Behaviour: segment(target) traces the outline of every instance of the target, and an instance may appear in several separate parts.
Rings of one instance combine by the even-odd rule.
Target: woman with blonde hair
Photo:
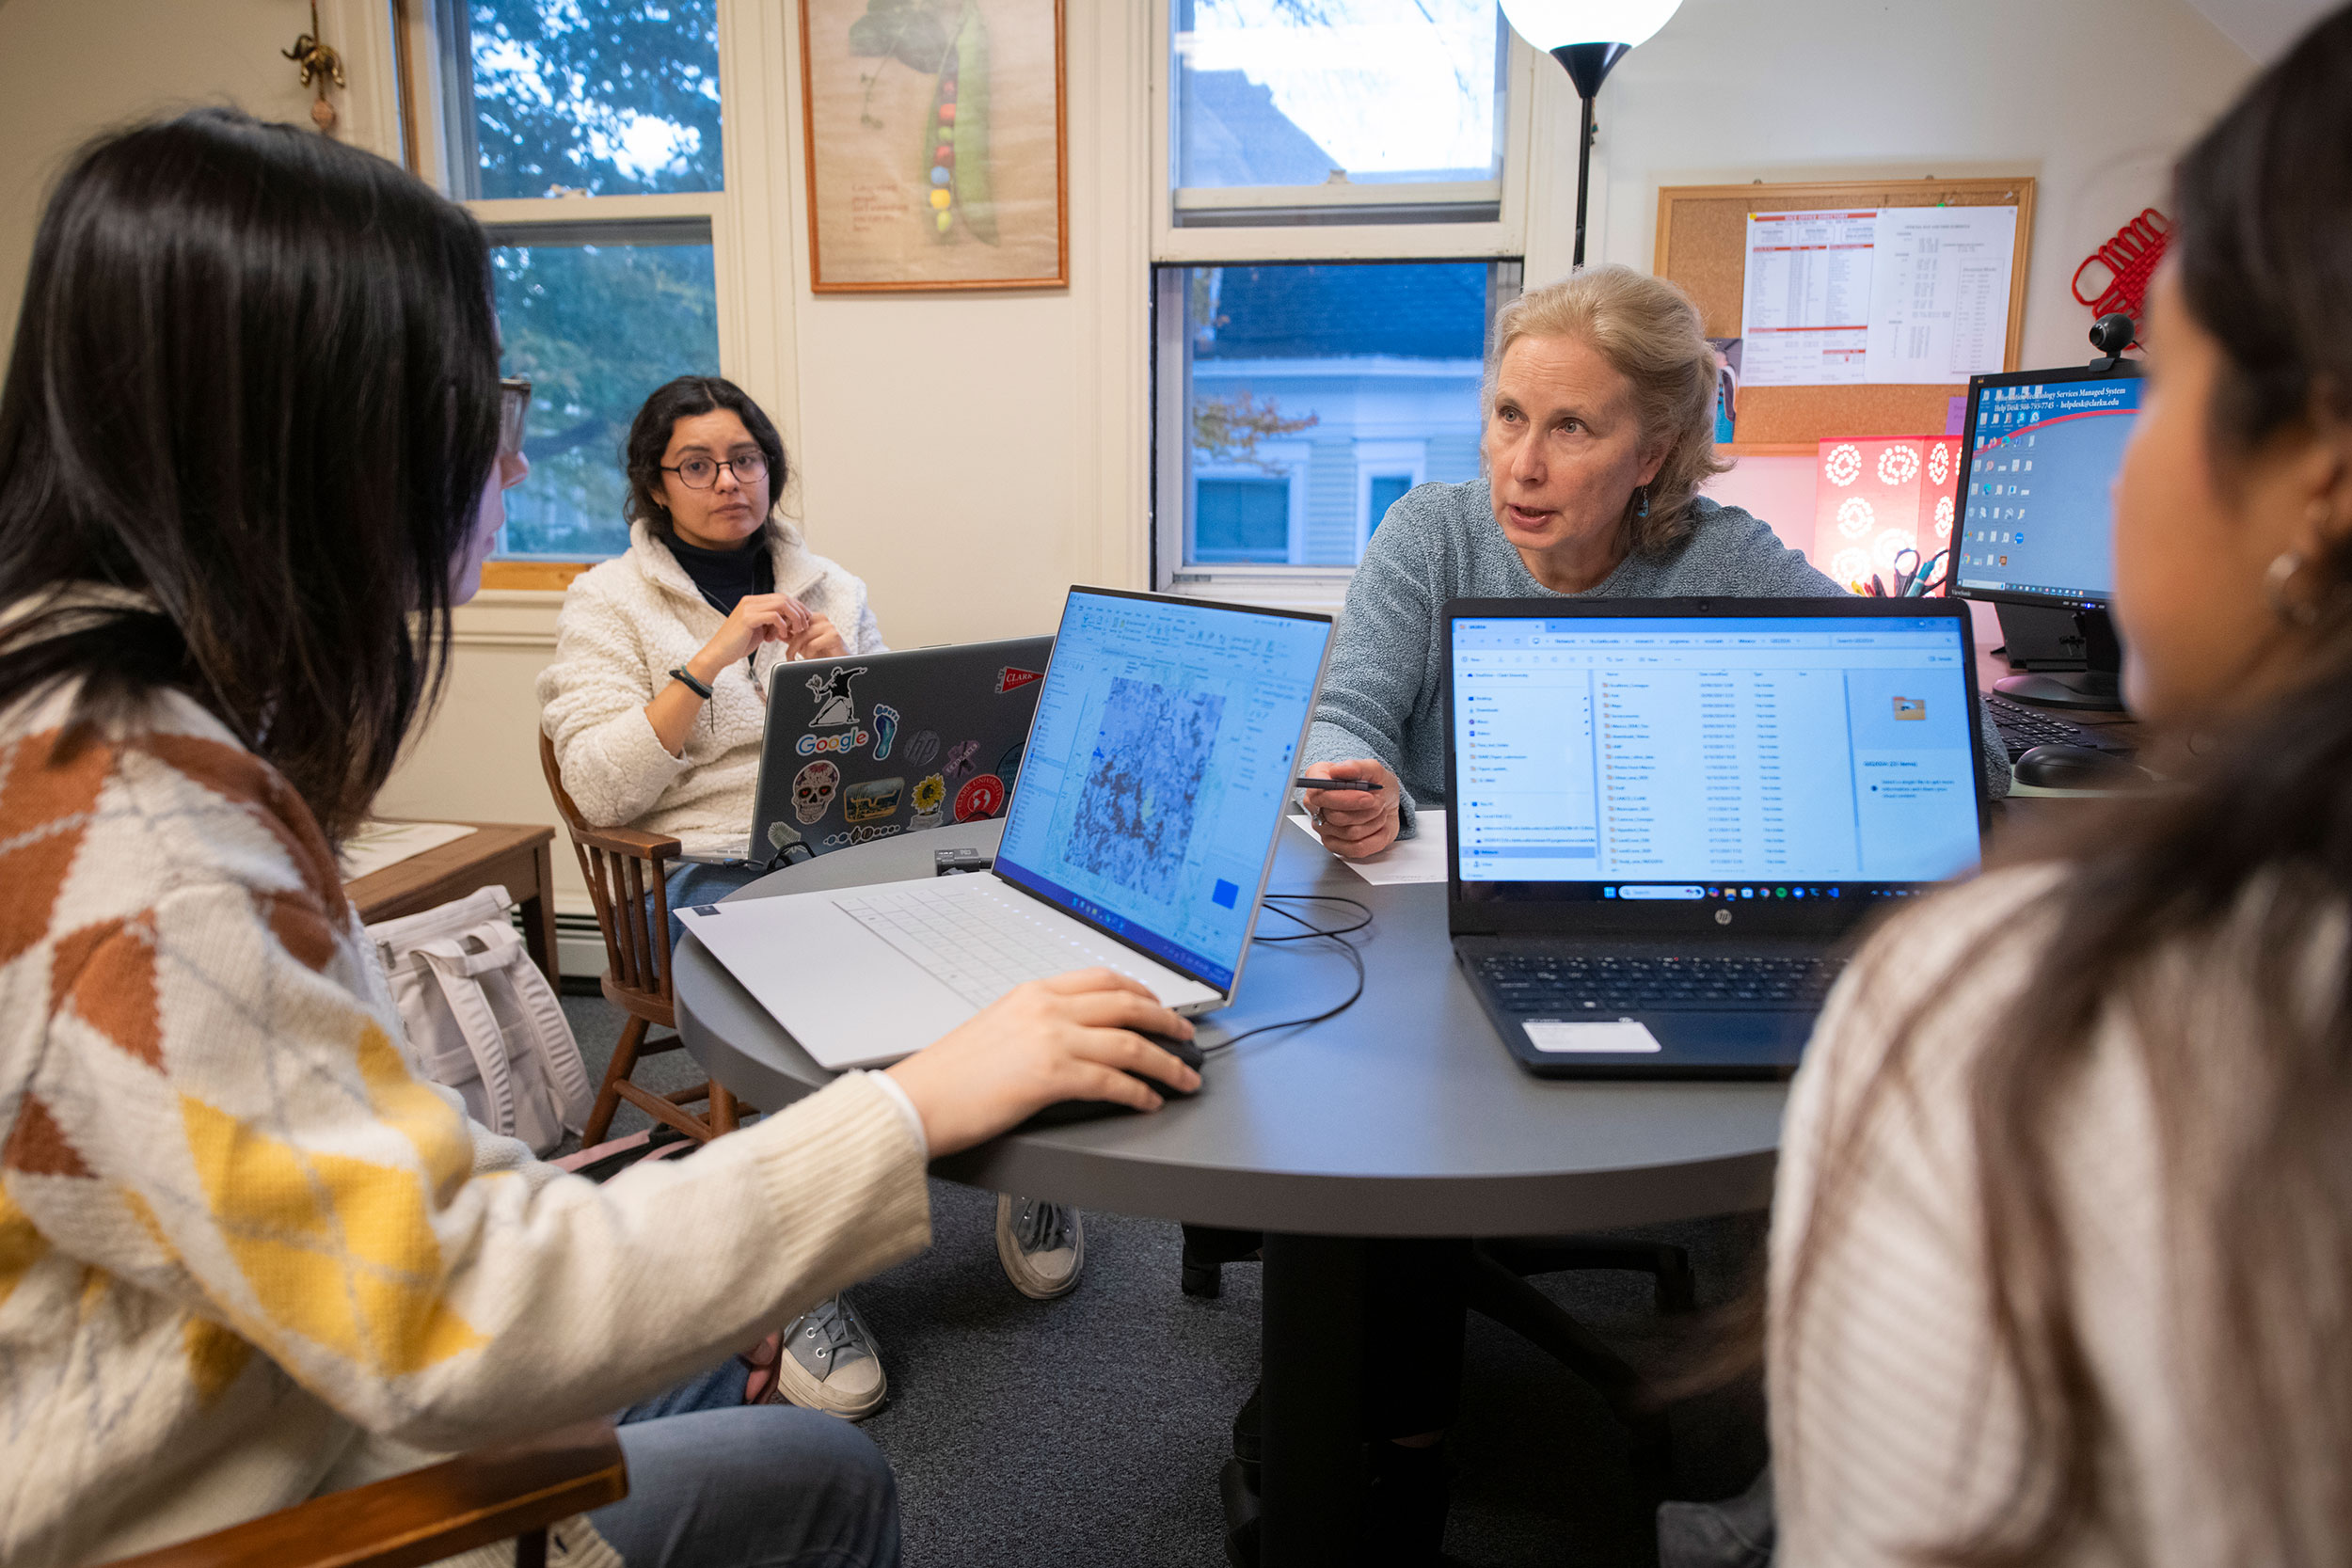
[[[1373,781],[1375,792],[1302,791],[1325,846],[1345,858],[1371,855],[1414,832],[1414,809],[1445,804],[1441,606],[1454,598],[1816,597],[1844,592],[1752,515],[1701,496],[1702,486],[1730,467],[1713,446],[1716,360],[1695,307],[1676,285],[1620,265],[1595,266],[1525,294],[1498,312],[1484,384],[1483,478],[1414,488],[1379,523],[1350,588],[1301,770],[1306,776]],[[1374,1526],[1366,1532],[1384,1562],[1434,1562],[1449,1506],[1440,1438],[1455,1419],[1470,1243],[1461,1241],[1390,1240],[1370,1253],[1372,1340],[1415,1345],[1371,1395]],[[1187,1227],[1184,1260],[1198,1266],[1248,1255],[1255,1234]],[[1256,1396],[1234,1422],[1236,1461],[1246,1474],[1256,1449]],[[1982,762],[1991,793],[2008,793],[2007,760],[1988,722]],[[1252,1552],[1245,1529],[1232,1543],[1238,1560]]]
[[[1701,496],[1702,486],[1730,467],[1713,445],[1717,365],[1696,309],[1677,286],[1622,265],[1602,265],[1527,293],[1498,312],[1484,384],[1483,478],[1459,484],[1422,484],[1397,502],[1375,529],[1349,592],[1301,772],[1377,783],[1377,793],[1305,791],[1302,798],[1328,848],[1349,858],[1367,856],[1413,832],[1415,808],[1445,804],[1440,607],[1453,597],[1818,597],[1845,592],[1751,514]],[[1983,766],[1994,795],[2007,794],[2010,770],[1989,726]]]

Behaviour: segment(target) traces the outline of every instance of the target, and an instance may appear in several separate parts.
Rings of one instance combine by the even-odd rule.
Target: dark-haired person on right
[[[2150,387],[2115,488],[2114,594],[2130,708],[2147,722],[2195,738],[2193,772],[2047,842],[2011,845],[1968,886],[1905,908],[1869,941],[1829,1002],[1788,1106],[1774,1209],[1766,1342],[1781,1562],[1813,1567],[1915,1561],[2177,1565],[2343,1563],[2352,1552],[2352,8],[2328,15],[2256,81],[2176,166],[2171,243],[2142,324]]]

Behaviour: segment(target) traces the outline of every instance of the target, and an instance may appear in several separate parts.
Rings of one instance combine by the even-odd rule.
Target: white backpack
[[[507,917],[511,900],[502,886],[486,886],[467,896],[419,913],[365,927],[381,960],[412,1047],[429,1077],[459,1092],[470,1116],[494,1132],[517,1138],[543,1156],[581,1127],[594,1098],[579,1048],[554,993]]]

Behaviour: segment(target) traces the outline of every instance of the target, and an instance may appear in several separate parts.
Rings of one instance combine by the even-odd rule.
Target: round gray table
[[[1369,973],[1361,1000],[1323,1024],[1257,1036],[1209,1058],[1200,1093],[1150,1117],[1123,1116],[1014,1134],[933,1164],[936,1174],[980,1187],[1112,1212],[1265,1232],[1263,1545],[1266,1564],[1349,1560],[1343,1520],[1354,1511],[1360,1341],[1343,1330],[1344,1300],[1361,1285],[1365,1236],[1528,1237],[1761,1209],[1768,1198],[1786,1090],[1775,1083],[1586,1083],[1536,1079],[1518,1070],[1459,975],[1447,937],[1443,884],[1371,886],[1285,822],[1269,892],[1344,895],[1373,910],[1373,926],[1357,935]],[[678,1028],[696,1061],[739,1096],[772,1111],[831,1079],[696,942],[684,942],[675,959]],[[969,846],[993,854],[1000,821],[900,835],[818,858],[766,878],[734,895],[742,898],[930,877],[937,849]],[[1235,1002],[1217,1021],[1232,1031],[1321,1011],[1346,995],[1353,972],[1326,942],[1253,946]],[[1343,924],[1348,911],[1326,904],[1301,908],[1320,924]],[[1258,928],[1270,936],[1295,927],[1269,911]]]

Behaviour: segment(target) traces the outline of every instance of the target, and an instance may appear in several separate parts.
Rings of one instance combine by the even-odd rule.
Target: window
[[[1173,0],[1173,221],[1185,226],[1347,221],[1393,222],[1404,208],[1418,216],[1494,217],[1500,207],[1508,31],[1492,0]]]
[[[1406,496],[1417,483],[1412,474],[1367,474],[1365,478],[1367,502],[1364,516],[1364,531],[1367,541],[1390,509]]]
[[[1162,504],[1183,526],[1162,533],[1180,547],[1178,569],[1237,564],[1352,568],[1385,510],[1417,483],[1473,480],[1478,470],[1483,351],[1492,309],[1517,287],[1517,267],[1470,261],[1434,263],[1356,262],[1162,268],[1159,275]]]
[[[1290,557],[1291,485],[1286,478],[1202,478],[1196,482],[1196,559],[1214,562],[1284,561]]]
[[[465,199],[721,190],[723,141],[715,0],[668,0],[659,5],[612,0],[451,0],[440,9],[445,89],[442,103],[451,194]]]
[[[1418,483],[1471,480],[1478,475],[1482,359],[1492,313],[1519,289],[1533,52],[1516,43],[1494,0],[1159,0],[1166,33],[1154,79],[1168,107],[1153,144],[1162,192],[1153,230],[1153,584],[1163,589],[1299,603],[1335,602],[1388,509]]]
[[[527,375],[535,383],[524,441],[533,473],[507,497],[507,523],[500,543],[500,557],[584,561],[618,554],[628,546],[628,531],[621,511],[628,492],[620,454],[630,422],[649,392],[678,374],[720,372],[712,251],[706,230],[702,239],[667,244],[501,244],[492,253],[506,372]],[[527,226],[513,237],[534,238]]]
[[[655,388],[681,373],[723,373],[722,254],[712,236],[724,215],[724,135],[717,0],[409,0],[410,52],[432,60],[434,113],[412,115],[421,170],[471,207],[491,233],[504,372],[531,377],[535,388],[524,444],[533,473],[508,496],[508,523],[485,582],[493,586],[562,586],[572,564],[610,556],[627,548],[621,447],[633,414]]]

